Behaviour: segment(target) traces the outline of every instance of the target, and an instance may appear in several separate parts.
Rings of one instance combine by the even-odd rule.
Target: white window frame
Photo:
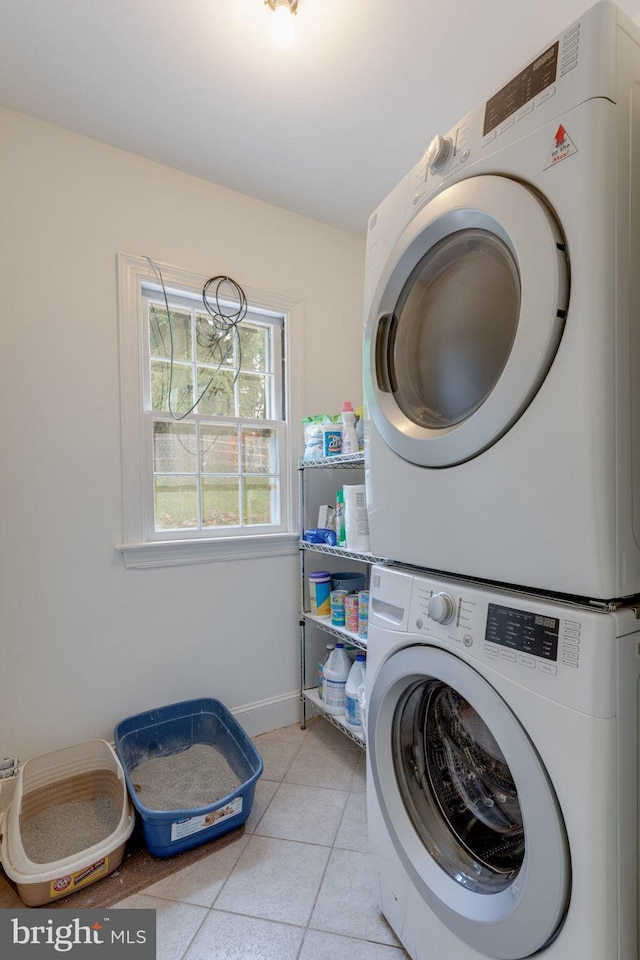
[[[250,307],[284,316],[284,389],[285,403],[283,437],[279,450],[282,499],[281,532],[247,533],[237,530],[228,535],[207,536],[198,531],[193,537],[181,532],[158,533],[153,528],[153,462],[148,417],[144,410],[145,387],[148,379],[147,302],[142,285],[158,285],[158,277],[148,257],[120,253],[117,258],[118,276],[122,470],[123,522],[123,543],[117,546],[127,567],[143,567],[292,554],[298,550],[299,535],[296,506],[296,426],[301,424],[303,353],[302,301],[241,285]],[[200,295],[208,278],[180,268],[156,261],[167,290]]]

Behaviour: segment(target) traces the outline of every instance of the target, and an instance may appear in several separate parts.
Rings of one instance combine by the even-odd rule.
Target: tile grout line
[[[331,845],[329,848],[329,853],[313,902],[309,915],[305,930],[296,960],[298,960],[304,947],[309,932],[312,928],[310,926],[320,895],[327,873],[338,835],[345,816],[350,796],[352,795],[352,789],[358,765],[356,764],[350,781],[349,788],[342,813]]]

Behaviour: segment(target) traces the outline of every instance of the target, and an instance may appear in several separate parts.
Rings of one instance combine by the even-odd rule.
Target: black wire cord
[[[208,350],[211,357],[218,353],[217,365],[211,377],[190,408],[185,412],[178,415],[172,408],[172,392],[174,361],[174,342],[171,315],[163,276],[159,267],[150,257],[146,257],[160,283],[165,304],[169,331],[170,361],[168,403],[170,415],[175,420],[182,420],[192,412],[210,388],[223,365],[237,344],[238,361],[234,376],[233,383],[237,381],[241,366],[241,344],[238,326],[246,316],[248,307],[245,293],[237,282],[228,276],[220,275],[209,278],[204,284],[201,297],[205,309],[211,319],[206,326],[197,323],[196,336],[198,344]],[[237,309],[228,306],[226,314],[221,301],[221,291],[225,284],[233,289],[233,299],[237,299]]]

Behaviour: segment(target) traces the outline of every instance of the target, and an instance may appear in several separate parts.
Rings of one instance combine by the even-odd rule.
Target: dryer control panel
[[[525,105],[532,101],[544,91],[552,86],[556,79],[558,63],[559,40],[557,41],[529,64],[487,101],[485,109],[483,136],[485,136],[512,116]],[[574,27],[575,41],[575,62],[577,62],[577,54],[579,34],[579,23]]]
[[[563,129],[562,122],[574,107],[597,97],[616,103],[616,66],[617,58],[616,35],[619,28],[616,7],[612,4],[596,4],[527,62],[525,66],[486,101],[478,105],[448,131],[432,138],[423,156],[407,176],[407,212],[410,220],[428,198],[448,183],[473,174],[470,169],[476,161],[498,152],[505,146],[549,124],[549,153],[553,152],[554,137]],[[637,33],[636,26],[629,21],[631,30]],[[561,152],[554,155],[556,160],[565,154]],[[568,142],[562,150],[569,151]]]

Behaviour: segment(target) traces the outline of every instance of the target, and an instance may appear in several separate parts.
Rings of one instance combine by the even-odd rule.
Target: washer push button
[[[546,662],[538,662],[538,670],[549,675],[557,675],[557,668],[555,664]]]
[[[581,632],[581,624],[576,621],[565,621],[563,627],[561,654],[561,661],[563,665],[573,668],[578,668],[579,664],[579,659]]]
[[[526,655],[521,655],[518,657],[518,661],[522,666],[535,669],[536,665],[536,661],[534,657]]]

